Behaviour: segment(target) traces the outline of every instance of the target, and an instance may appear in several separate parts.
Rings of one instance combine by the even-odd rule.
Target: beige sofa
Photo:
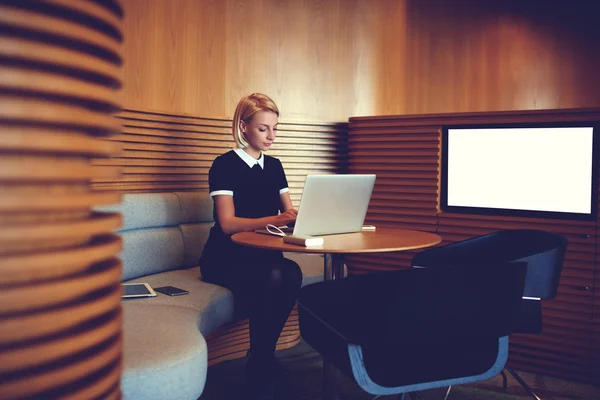
[[[170,192],[162,193],[126,194],[122,203],[118,206],[105,209],[120,211],[124,218],[123,226],[119,233],[123,240],[123,282],[146,282],[154,287],[172,285],[189,291],[189,295],[170,297],[159,293],[157,297],[127,300],[123,300],[124,354],[122,381],[122,389],[125,399],[131,400],[174,399],[198,399],[205,385],[207,369],[207,348],[205,336],[222,326],[241,318],[235,312],[232,293],[224,288],[202,281],[197,263],[213,222],[213,202],[206,192]],[[323,279],[323,256],[289,253],[285,256],[297,260],[303,271],[304,277],[303,286]]]

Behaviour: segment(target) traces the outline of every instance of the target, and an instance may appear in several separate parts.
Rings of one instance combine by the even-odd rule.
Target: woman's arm
[[[291,200],[286,192],[290,207],[282,213],[276,216],[271,216],[260,218],[243,218],[235,216],[235,209],[233,197],[228,195],[217,195],[213,197],[216,209],[217,216],[223,232],[229,235],[239,232],[246,231],[251,231],[263,228],[268,224],[272,224],[278,226],[283,226],[296,220],[296,210],[291,207]],[[283,194],[282,201],[283,203]]]
[[[281,208],[284,212],[294,208],[291,199],[289,191],[280,194],[281,204]]]

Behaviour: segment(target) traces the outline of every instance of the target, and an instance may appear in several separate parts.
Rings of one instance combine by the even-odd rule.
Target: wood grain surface
[[[235,243],[251,247],[273,250],[278,250],[290,252],[313,253],[348,254],[395,252],[418,249],[432,246],[441,242],[441,237],[432,233],[410,230],[387,228],[378,228],[374,231],[369,231],[321,236],[324,240],[323,245],[306,247],[292,244],[284,243],[282,238],[278,236],[251,232],[240,232],[233,235],[231,240]]]
[[[599,2],[558,0],[553,2],[509,0],[500,2],[463,0],[372,0],[289,1],[269,0],[125,0],[125,32],[124,102],[127,108],[190,114],[207,117],[231,118],[237,101],[251,92],[263,92],[270,95],[281,108],[283,119],[290,121],[346,121],[351,116],[557,108],[600,107],[600,81],[594,77],[600,66],[600,26],[594,21],[600,7]]]

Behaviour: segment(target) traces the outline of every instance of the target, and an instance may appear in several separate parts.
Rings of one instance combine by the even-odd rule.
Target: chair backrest
[[[424,340],[434,340],[441,337],[445,340],[460,337],[482,337],[487,336],[497,338],[512,333],[518,322],[517,316],[521,308],[521,294],[523,290],[526,271],[526,262],[512,263],[456,264],[443,268],[416,269],[348,277],[349,284],[355,294],[350,301],[351,309],[358,314],[363,314],[363,322],[372,321],[366,325],[376,325],[382,320],[386,320],[388,330],[399,340],[403,337],[419,337]],[[378,298],[381,302],[379,309],[365,305]],[[366,302],[362,296],[369,296],[371,300]],[[412,322],[407,325],[408,318]]]
[[[443,246],[426,250],[416,255],[412,261],[412,266],[428,267],[458,263],[494,263],[520,261],[527,262],[527,276],[523,296],[535,298],[551,298],[555,296],[557,291],[567,245],[567,241],[564,236],[546,231],[526,229],[516,229],[514,230],[504,230]]]

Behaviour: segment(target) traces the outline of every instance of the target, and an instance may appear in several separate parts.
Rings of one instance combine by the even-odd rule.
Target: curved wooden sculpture
[[[90,1],[49,0],[42,2],[0,1],[0,172],[0,398],[119,399],[121,366],[121,263],[117,256],[121,248],[120,238],[110,232],[121,226],[120,214],[93,212],[95,206],[120,202],[119,193],[92,192],[90,182],[99,176],[118,176],[118,170],[93,168],[90,159],[115,156],[119,144],[102,139],[120,133],[120,122],[113,116],[120,108],[119,94],[121,83],[122,8],[116,1]]]

